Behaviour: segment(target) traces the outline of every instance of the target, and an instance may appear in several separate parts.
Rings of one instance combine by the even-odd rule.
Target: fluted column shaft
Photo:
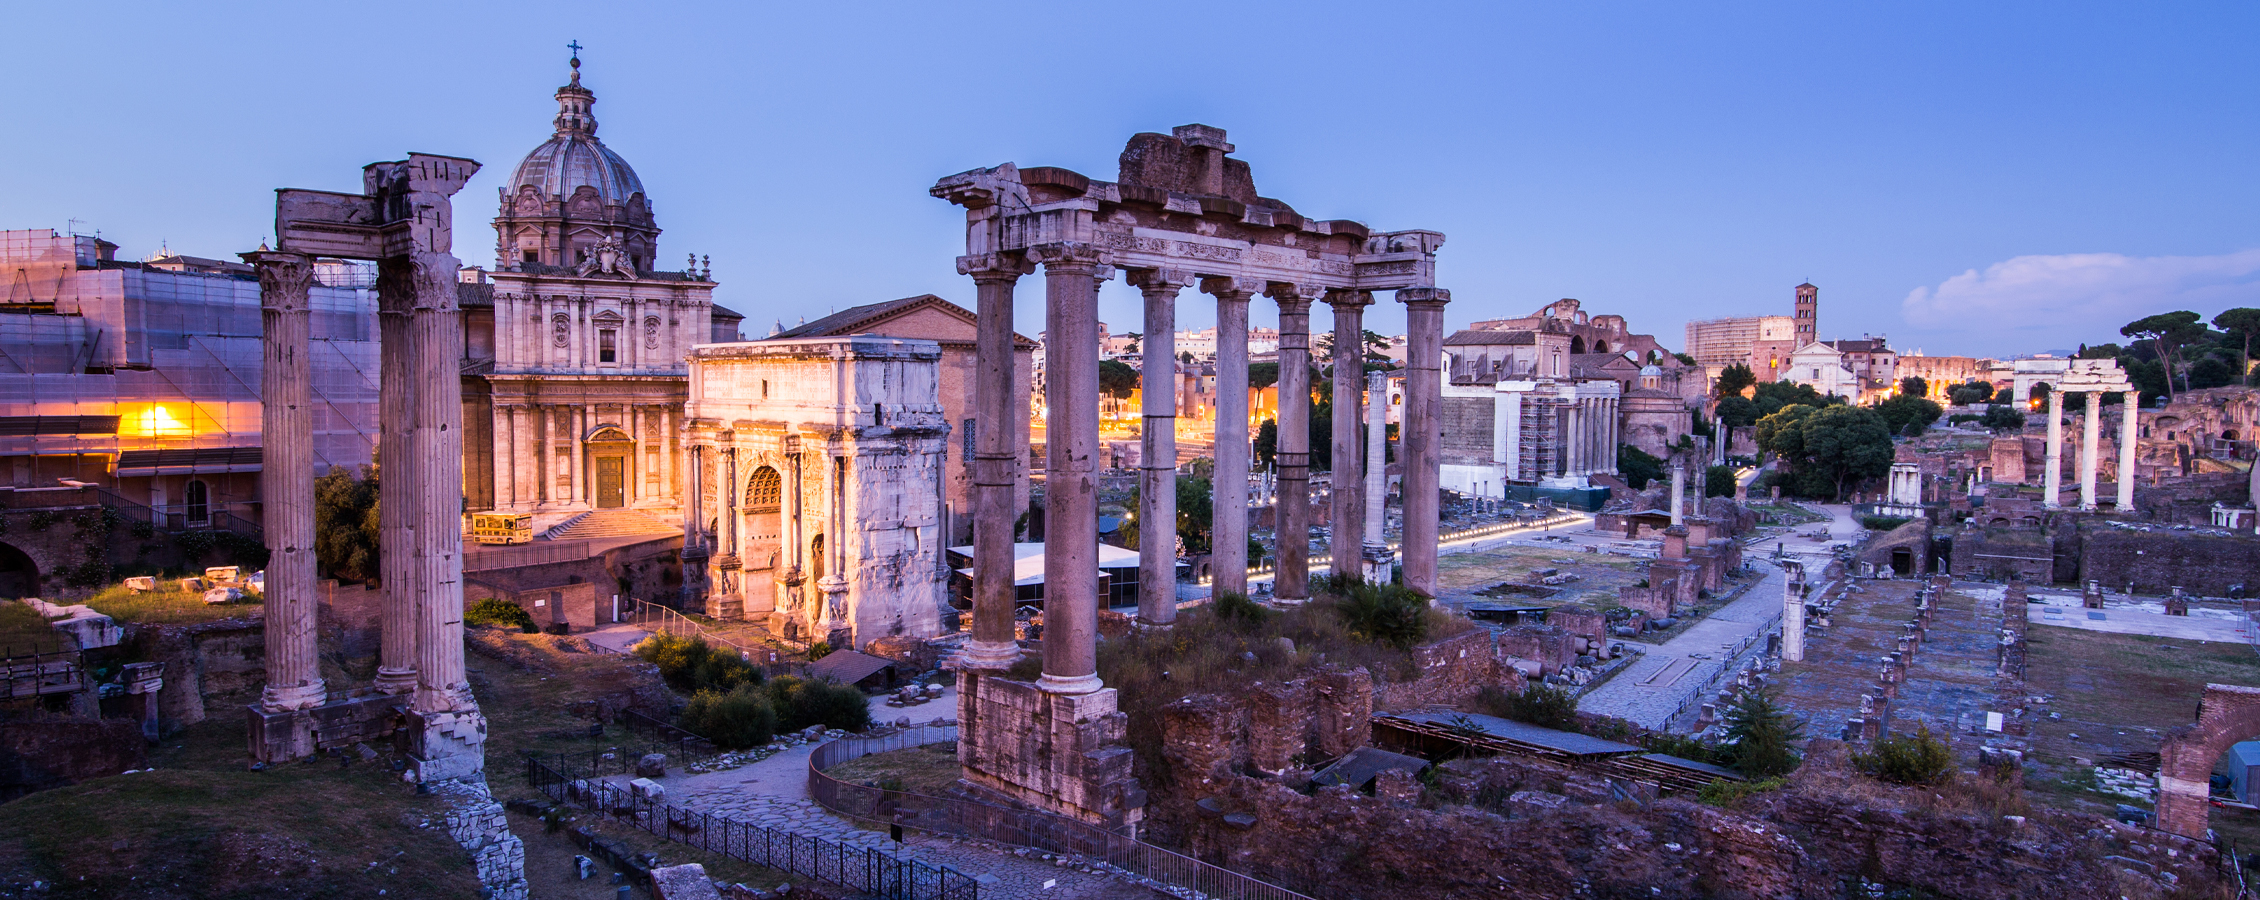
[[[1037,687],[1051,693],[1083,694],[1102,687],[1096,672],[1096,625],[1100,599],[1097,592],[1097,492],[1099,339],[1096,307],[1098,280],[1106,270],[1095,248],[1081,244],[1047,245],[1031,252],[1045,267],[1047,345],[1047,464],[1043,670]]]
[[[2127,391],[2122,394],[2123,418],[2120,439],[2116,507],[2121,514],[2131,513],[2134,508],[2133,495],[2137,469],[2136,456],[2138,433],[2139,405],[2139,391]],[[2260,475],[2260,465],[2255,466],[2255,475]]]
[[[1278,564],[1275,580],[1275,595],[1281,602],[1302,602],[1308,600],[1309,544],[1309,464],[1310,368],[1309,297],[1288,290],[1273,294],[1280,310],[1280,336],[1277,425],[1278,479],[1276,501],[1275,554]]]
[[[414,304],[414,289],[405,266],[383,265],[378,286],[380,342],[378,475],[379,479],[379,577],[382,590],[380,657],[375,689],[388,694],[405,694],[416,688],[418,611],[409,515],[413,504],[409,497],[418,479],[417,459],[410,447],[416,384],[411,371],[417,348],[410,341],[410,312]]]
[[[318,707],[326,696],[317,653],[312,430],[309,292],[313,280],[311,259],[301,254],[265,251],[243,255],[257,266],[261,284],[263,332],[262,407],[262,497],[266,543],[271,555],[267,569],[265,647],[266,682],[262,694],[262,707],[269,713]]]
[[[1176,610],[1176,406],[1176,365],[1174,341],[1174,306],[1181,291],[1191,280],[1191,273],[1168,270],[1137,270],[1129,278],[1142,291],[1144,302],[1143,360],[1141,374],[1142,431],[1140,501],[1138,510],[1140,567],[1139,619],[1149,624],[1166,625],[1174,622]]]
[[[1019,466],[1025,454],[1016,437],[1015,421],[1026,421],[1028,410],[1013,408],[1015,364],[1013,305],[1015,284],[1027,267],[1020,257],[1000,255],[969,256],[959,260],[959,270],[974,277],[977,289],[976,368],[974,378],[974,450],[971,462],[974,563],[972,638],[959,658],[963,665],[976,668],[1007,668],[1019,658],[1014,617],[1016,593],[1014,571],[1015,489]]]
[[[2088,511],[2096,510],[2096,500],[2099,460],[2100,403],[2101,393],[2089,390],[2083,395],[2084,404],[2083,429],[2080,467],[2081,509]]]
[[[460,263],[450,253],[432,252],[409,256],[415,292],[409,342],[418,349],[410,365],[417,386],[412,399],[414,420],[408,448],[417,461],[417,477],[412,487],[409,528],[414,532],[414,577],[418,610],[418,661],[415,709],[425,713],[475,709],[464,673],[463,602],[461,575],[461,512],[463,492],[461,431],[462,417],[459,363],[462,332],[454,279]]]
[[[2047,435],[2044,475],[2044,507],[2055,508],[2060,506],[2062,438],[2062,428],[2061,421],[2063,392],[2051,386],[2048,396]]]
[[[1368,376],[1365,413],[1366,435],[1366,471],[1364,487],[1364,519],[1362,533],[1363,548],[1369,556],[1386,552],[1385,533],[1387,481],[1386,424],[1388,404],[1388,375],[1377,371]]]
[[[1397,299],[1408,307],[1408,355],[1404,420],[1401,427],[1404,495],[1403,565],[1405,586],[1431,600],[1437,596],[1437,563],[1439,516],[1443,310],[1450,297],[1448,290],[1430,287],[1399,289]]]
[[[1247,337],[1249,300],[1262,285],[1226,278],[1203,278],[1202,290],[1217,298],[1217,326],[1215,428],[1215,462],[1212,475],[1212,596],[1228,592],[1245,594],[1247,589],[1247,506],[1250,446],[1248,428],[1248,352]]]
[[[1360,573],[1366,511],[1364,478],[1365,466],[1360,457],[1364,347],[1362,321],[1363,308],[1372,302],[1369,292],[1329,291],[1324,298],[1333,310],[1334,328],[1332,363],[1333,406],[1330,487],[1330,568],[1336,579]]]

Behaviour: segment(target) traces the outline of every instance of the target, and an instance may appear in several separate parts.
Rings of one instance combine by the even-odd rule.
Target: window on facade
[[[530,249],[522,251],[522,261],[529,263],[538,263],[538,251]]]
[[[190,524],[203,524],[209,522],[209,500],[207,483],[198,480],[190,480],[186,486],[186,518]]]
[[[617,331],[613,329],[602,329],[599,334],[599,362],[604,363],[615,363],[617,359]]]

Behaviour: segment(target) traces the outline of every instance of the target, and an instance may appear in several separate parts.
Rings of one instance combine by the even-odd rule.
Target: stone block
[[[664,786],[648,777],[639,777],[629,782],[631,794],[636,797],[656,801],[660,801],[664,799],[666,792]]]
[[[701,864],[689,863],[679,865],[655,868],[650,873],[653,897],[657,900],[720,900],[721,896]]]
[[[153,591],[156,587],[156,579],[152,576],[135,576],[126,578],[123,585],[131,591],[140,592]]]
[[[666,758],[664,754],[651,753],[641,756],[638,760],[635,771],[639,778],[649,779],[664,778],[666,774]]]

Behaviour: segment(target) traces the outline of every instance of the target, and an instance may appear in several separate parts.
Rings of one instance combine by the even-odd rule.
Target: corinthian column
[[[1367,436],[1362,543],[1365,576],[1368,583],[1381,584],[1389,580],[1392,557],[1385,543],[1386,496],[1387,492],[1386,463],[1386,423],[1388,403],[1388,375],[1378,371],[1367,376],[1365,418]]]
[[[1249,299],[1264,286],[1260,281],[1231,278],[1203,277],[1200,290],[1217,298],[1215,437],[1215,463],[1212,474],[1212,597],[1227,592],[1245,594],[1247,589],[1247,487],[1249,471],[1248,396],[1248,323]]]
[[[1278,486],[1275,549],[1278,565],[1275,581],[1276,595],[1281,602],[1298,603],[1308,601],[1309,479],[1310,353],[1309,314],[1310,300],[1306,292],[1292,285],[1275,285],[1271,295],[1280,308],[1280,336],[1277,427]]]
[[[1181,290],[1193,279],[1191,273],[1179,270],[1132,270],[1128,279],[1141,290],[1144,300],[1144,328],[1141,391],[1143,413],[1139,523],[1140,580],[1139,619],[1154,626],[1174,623],[1176,609],[1175,524],[1177,519],[1175,422],[1176,410],[1174,328],[1174,306]]]
[[[958,658],[967,667],[1001,669],[1011,666],[1019,657],[1014,620],[1015,601],[1013,531],[1017,512],[1015,498],[1018,468],[1025,453],[1016,436],[1015,421],[1025,423],[1028,410],[1014,408],[1015,374],[1013,303],[1016,280],[1029,269],[1025,260],[1011,253],[960,257],[958,270],[973,277],[978,287],[973,457],[971,464],[974,526],[972,637]]]
[[[2139,393],[2131,390],[2122,393],[2123,418],[2119,450],[2119,462],[2117,482],[2117,510],[2122,514],[2132,514],[2134,507],[2133,494],[2137,468],[2136,457],[2138,435]],[[2254,470],[2255,478],[2260,478],[2260,465],[2255,465]]]
[[[379,578],[382,590],[381,637],[379,667],[374,687],[385,694],[409,694],[417,684],[417,630],[419,622],[410,523],[412,487],[418,482],[416,458],[409,445],[416,386],[413,374],[417,348],[410,340],[410,319],[415,290],[406,265],[381,265],[377,287],[380,331],[379,440],[376,457],[379,481]]]
[[[1437,597],[1437,563],[1439,515],[1443,310],[1450,297],[1448,289],[1417,287],[1397,290],[1397,299],[1406,305],[1408,320],[1408,357],[1401,455],[1404,465],[1404,500],[1403,561],[1405,586],[1430,599]]]
[[[1042,245],[1029,253],[1045,266],[1047,343],[1047,465],[1043,666],[1038,689],[1058,694],[1085,694],[1102,687],[1096,672],[1096,625],[1098,608],[1097,523],[1098,383],[1099,349],[1096,306],[1098,280],[1108,269],[1096,248],[1084,243]]]
[[[1364,384],[1362,310],[1373,302],[1369,291],[1330,290],[1324,300],[1332,308],[1334,320],[1332,452],[1330,506],[1330,570],[1337,579],[1360,573],[1363,556],[1361,542],[1365,522],[1364,481],[1365,464],[1360,460],[1360,417],[1363,411],[1361,389]]]
[[[409,454],[416,459],[417,475],[411,487],[408,526],[413,532],[413,580],[418,610],[418,656],[415,710],[424,713],[475,710],[464,672],[463,605],[461,577],[462,417],[459,363],[462,335],[456,292],[457,259],[446,252],[421,252],[384,261],[386,265],[407,266],[415,292],[408,343],[416,348],[411,365],[416,387],[412,401],[413,426],[409,436]]]
[[[2062,437],[2061,417],[2063,392],[2052,385],[2048,397],[2047,432],[2044,475],[2044,508],[2056,508],[2060,506]]]
[[[315,581],[312,408],[308,399],[311,377],[309,295],[312,279],[311,258],[296,253],[263,251],[242,255],[256,266],[260,278],[263,326],[262,415],[262,491],[265,539],[271,554],[267,574],[265,645],[266,682],[260,703],[268,713],[305,709],[321,705],[326,695],[317,657]]]
[[[2082,446],[2080,465],[2081,510],[2092,511],[2096,508],[2096,500],[2099,457],[2099,425],[2101,392],[2089,391],[2084,394],[2084,408]]]

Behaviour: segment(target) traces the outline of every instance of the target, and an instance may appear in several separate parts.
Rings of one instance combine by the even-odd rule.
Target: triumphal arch
[[[1435,255],[1445,236],[1424,230],[1377,232],[1353,221],[1306,218],[1287,203],[1257,195],[1250,169],[1220,129],[1198,124],[1130,138],[1115,182],[1098,181],[1064,168],[1001,165],[944,177],[929,192],[966,209],[966,252],[956,267],[976,280],[979,325],[975,398],[973,636],[962,656],[960,755],[970,782],[1096,823],[1135,824],[1143,798],[1132,778],[1114,695],[1096,675],[1098,396],[1097,285],[1119,271],[1144,294],[1142,522],[1175,522],[1175,303],[1187,286],[1214,296],[1218,325],[1214,547],[1215,591],[1246,591],[1249,305],[1258,294],[1276,302],[1279,316],[1278,505],[1277,596],[1288,603],[1308,599],[1309,307],[1323,301],[1334,309],[1334,393],[1338,409],[1359,409],[1363,389],[1362,312],[1377,291],[1392,291],[1408,310],[1408,367],[1404,425],[1404,583],[1427,596],[1435,596],[1443,311],[1450,294],[1434,284]],[[1032,684],[1007,680],[998,671],[1015,661],[1012,488],[1024,455],[1002,426],[1012,411],[1013,291],[1018,278],[1044,269],[1047,447],[1045,606],[1042,676]],[[1336,415],[1333,433],[1333,571],[1363,572],[1363,486],[1356,415]],[[1166,626],[1175,616],[1173,541],[1142,541],[1139,619]]]

